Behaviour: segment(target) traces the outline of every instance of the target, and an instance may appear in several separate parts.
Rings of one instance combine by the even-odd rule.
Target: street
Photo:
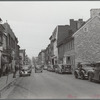
[[[87,80],[75,79],[73,75],[69,74],[57,74],[53,72],[49,72],[45,70],[45,71],[42,72],[44,73],[34,73],[34,71],[33,71],[31,76],[21,77],[19,82],[16,84],[15,85],[14,89],[11,91],[7,97],[7,99],[69,99],[67,98],[71,99],[75,99],[74,98],[78,99],[85,98],[100,98],[100,83],[94,82],[90,82]]]

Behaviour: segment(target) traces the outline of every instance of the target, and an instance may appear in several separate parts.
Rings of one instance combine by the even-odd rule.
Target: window
[[[70,61],[70,57],[67,57],[68,61]]]
[[[88,32],[88,28],[86,26],[84,29],[84,32]]]

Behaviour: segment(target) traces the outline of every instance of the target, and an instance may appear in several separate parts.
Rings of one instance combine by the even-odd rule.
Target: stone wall
[[[74,41],[75,53],[75,60],[76,64],[78,62],[89,62],[100,61],[100,18],[98,17],[94,17],[94,18],[89,20],[83,27],[74,34],[74,39],[75,43]]]

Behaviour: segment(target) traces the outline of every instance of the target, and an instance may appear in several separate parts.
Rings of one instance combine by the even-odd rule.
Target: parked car
[[[48,65],[48,66],[47,70],[53,72],[54,72],[54,65]]]
[[[27,66],[23,66],[20,70],[19,73],[20,77],[25,76],[30,76],[32,72],[32,68],[31,65],[25,65]]]
[[[47,65],[44,65],[43,69],[46,70],[47,70]]]
[[[55,72],[58,73],[62,74],[63,73],[72,73],[71,66],[72,65],[68,65],[64,64],[66,65],[61,64],[57,64],[55,65],[54,66]]]
[[[43,66],[41,65],[36,65],[35,69],[35,73],[40,72],[42,73],[43,71]]]
[[[100,62],[96,62],[94,65],[94,66],[93,70],[89,72],[89,79],[88,77],[89,81],[91,81],[95,80],[100,82]]]
[[[82,69],[81,70],[78,68],[75,69],[74,74],[75,78],[79,78],[83,80],[84,79],[88,79],[89,73],[89,72],[93,71],[93,67],[89,64],[80,64],[82,65]]]

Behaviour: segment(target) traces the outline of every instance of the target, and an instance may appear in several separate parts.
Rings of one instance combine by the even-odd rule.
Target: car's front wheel
[[[77,80],[78,76],[78,75],[75,71],[74,75]]]
[[[60,68],[59,70],[59,74],[62,74],[62,70]]]

